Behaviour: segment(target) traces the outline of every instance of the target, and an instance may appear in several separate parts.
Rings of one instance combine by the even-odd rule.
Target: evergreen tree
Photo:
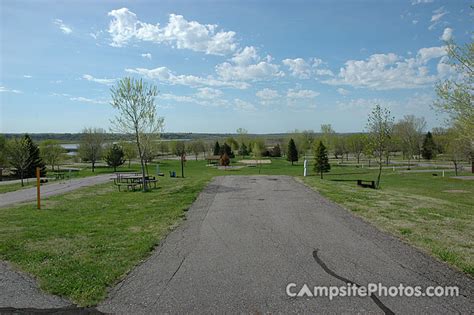
[[[248,149],[246,145],[244,144],[246,143],[241,143],[243,144],[239,147],[238,154],[243,157],[249,155]]]
[[[271,155],[273,157],[281,157],[281,149],[279,144],[277,144],[277,146],[276,144],[272,150]]]
[[[105,155],[104,159],[108,166],[113,167],[115,172],[117,167],[122,165],[125,163],[124,152],[122,148],[116,144],[113,144],[107,151]]]
[[[213,155],[220,155],[221,150],[220,147],[219,143],[217,140],[214,146],[213,153]]]
[[[226,143],[224,143],[220,148],[220,153],[218,154],[222,156],[224,153],[228,155],[229,158],[234,158],[235,156],[230,146]]]
[[[40,176],[43,177],[46,175],[46,167],[40,155],[40,151],[38,146],[34,143],[29,135],[25,133],[24,139],[29,151],[29,165],[25,171],[24,176],[26,178],[36,177],[36,168],[39,167],[40,169]]]
[[[425,136],[423,141],[421,154],[424,159],[430,160],[436,157],[436,149],[437,147],[435,143],[432,135],[429,131]]]
[[[327,150],[322,141],[320,141],[317,148],[316,147],[315,156],[315,162],[314,169],[316,173],[320,173],[321,179],[323,178],[323,174],[324,172],[328,172],[330,170],[330,166],[328,156]]]
[[[295,161],[298,161],[298,152],[294,140],[291,138],[289,141],[288,145],[287,156],[287,160],[291,162],[293,166]]]

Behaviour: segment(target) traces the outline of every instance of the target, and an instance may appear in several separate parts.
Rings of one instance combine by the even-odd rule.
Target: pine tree
[[[224,143],[220,148],[220,150],[219,155],[221,156],[225,153],[227,154],[229,158],[234,158],[235,156],[230,146],[226,143]]]
[[[316,147],[315,156],[315,161],[314,170],[318,173],[320,173],[321,179],[323,178],[323,174],[324,172],[328,172],[330,170],[330,166],[328,156],[327,150],[322,141],[320,141],[317,148]]]
[[[281,157],[281,149],[279,144],[276,144],[272,150],[271,155],[273,157]]]
[[[117,167],[122,165],[125,163],[124,152],[122,148],[116,144],[113,144],[108,150],[105,155],[104,159],[108,166],[113,167],[115,172]]]
[[[288,145],[287,156],[287,160],[291,162],[293,166],[295,161],[298,161],[298,152],[294,140],[291,138],[289,141]]]
[[[430,160],[436,157],[436,148],[437,148],[432,135],[429,131],[425,136],[423,141],[421,154],[424,159]]]
[[[242,144],[239,148],[238,154],[243,157],[249,155],[249,153],[246,145],[244,144],[246,143],[242,143]]]
[[[214,146],[213,153],[215,155],[220,155],[220,150],[221,152],[220,146],[218,141],[217,140]]]
[[[36,177],[36,168],[39,167],[40,169],[40,176],[43,177],[46,175],[46,167],[40,155],[40,151],[38,146],[32,141],[31,137],[27,134],[25,134],[24,139],[28,148],[29,154],[29,165],[25,172],[24,177],[27,178]]]

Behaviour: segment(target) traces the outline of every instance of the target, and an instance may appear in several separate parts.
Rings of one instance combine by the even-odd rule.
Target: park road
[[[104,175],[100,175],[68,180],[63,180],[49,184],[43,185],[41,187],[41,197],[44,198],[65,193],[84,187],[92,186],[108,182],[115,176],[112,174],[106,174]],[[36,187],[21,189],[11,192],[0,194],[0,208],[23,202],[34,201],[37,197],[37,192]]]
[[[470,313],[474,308],[472,297],[473,280],[394,238],[381,232],[292,178],[284,176],[225,176],[215,178],[202,193],[189,210],[186,221],[170,234],[146,261],[135,269],[109,293],[109,297],[97,307],[100,311],[120,314],[185,313],[367,313],[431,314]],[[297,287],[291,290],[296,292],[304,284],[310,286],[345,286],[348,280],[357,284],[380,283],[385,286],[409,285],[426,287],[442,285],[459,286],[461,295],[457,297],[427,298],[403,297],[337,297],[332,300],[322,297],[290,297],[285,294],[288,283],[295,283]]]

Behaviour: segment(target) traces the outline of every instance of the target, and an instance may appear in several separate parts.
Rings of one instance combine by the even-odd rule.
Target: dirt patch
[[[469,193],[469,191],[463,190],[446,190],[442,192],[453,193]]]
[[[237,162],[240,162],[238,163],[247,164],[270,164],[272,163],[271,160],[241,160]]]

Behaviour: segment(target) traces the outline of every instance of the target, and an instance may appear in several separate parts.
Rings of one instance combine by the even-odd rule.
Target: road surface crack
[[[327,267],[327,266],[321,259],[318,255],[318,249],[313,250],[313,256],[315,260],[321,267],[326,273],[346,283],[351,284],[357,287],[361,287],[362,286],[358,284],[337,274],[333,271]],[[369,296],[380,309],[386,314],[391,314],[389,315],[396,314],[380,301],[376,295],[373,294]]]

